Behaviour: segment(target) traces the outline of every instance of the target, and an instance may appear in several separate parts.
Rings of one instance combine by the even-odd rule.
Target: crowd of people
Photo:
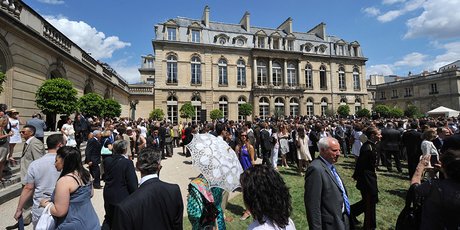
[[[256,118],[252,121],[221,121],[201,123],[172,123],[166,120],[161,121],[118,119],[103,119],[77,114],[73,117],[62,117],[58,124],[59,133],[47,136],[45,149],[43,139],[46,126],[37,113],[23,126],[15,109],[0,113],[0,169],[8,163],[16,163],[12,155],[16,144],[24,140],[25,146],[21,158],[21,178],[23,189],[14,218],[30,217],[29,221],[36,225],[44,207],[49,206],[51,215],[55,217],[57,229],[147,229],[153,225],[161,229],[182,229],[184,206],[178,185],[166,183],[158,179],[162,160],[173,156],[173,149],[182,147],[182,153],[187,158],[191,154],[187,147],[196,133],[209,133],[225,141],[235,152],[244,171],[240,179],[245,208],[241,221],[253,216],[254,221],[247,229],[296,229],[291,217],[292,207],[289,189],[278,171],[282,168],[295,167],[298,175],[305,177],[304,194],[306,217],[310,229],[353,229],[358,221],[356,217],[364,213],[363,229],[377,229],[376,208],[379,200],[377,170],[393,171],[393,160],[398,173],[411,179],[419,195],[426,198],[423,215],[439,215],[432,212],[452,213],[460,211],[460,203],[446,200],[460,195],[459,165],[460,127],[455,118],[390,119],[302,117],[269,118],[264,120]],[[226,222],[234,221],[225,215],[229,191],[219,188],[211,188],[204,175],[199,175],[190,182],[186,210],[193,229],[226,229]],[[355,159],[353,177],[362,199],[354,204],[350,204],[347,191],[335,166],[341,155]],[[91,202],[93,189],[103,189],[105,216],[101,225]],[[458,219],[447,219],[448,214],[424,219],[425,226],[460,227]],[[438,199],[433,199],[433,186],[439,190]],[[428,171],[429,182],[422,182],[424,171]],[[407,161],[408,171],[403,171],[402,161]],[[80,150],[80,145],[86,141],[84,155]],[[141,174],[141,178],[136,178],[136,168]],[[262,163],[256,164],[258,157]]]

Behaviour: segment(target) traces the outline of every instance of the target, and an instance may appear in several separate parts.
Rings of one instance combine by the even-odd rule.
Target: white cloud
[[[444,53],[435,57],[432,64],[430,66],[432,70],[436,70],[445,65],[460,60],[460,42],[452,42],[450,43],[444,44],[443,47],[446,51]]]
[[[403,57],[403,59],[394,63],[394,66],[397,67],[403,66],[412,67],[420,66],[424,65],[425,61],[425,60],[427,57],[428,56],[420,53],[414,52],[413,53],[407,54],[407,55]]]
[[[96,59],[108,58],[112,57],[113,52],[131,45],[130,43],[121,41],[117,36],[111,36],[107,37],[104,33],[99,31],[95,28],[82,21],[71,21],[66,18],[61,16],[57,17],[51,16],[44,16],[44,18],[84,50],[89,53]]]
[[[66,3],[62,0],[37,0],[42,3],[55,5],[62,4]]]
[[[374,7],[369,7],[362,10],[362,11],[366,14],[370,16],[376,16],[380,14],[380,10]]]
[[[392,5],[392,4],[405,2],[405,0],[383,0],[382,3],[382,4],[387,5]]]
[[[383,76],[389,75],[393,75],[394,73],[392,69],[392,66],[388,64],[380,64],[376,65],[368,66],[366,71],[368,75],[385,75]]]
[[[130,58],[118,60],[110,63],[109,64],[115,71],[129,83],[138,83],[140,80],[140,74],[138,70],[139,66],[129,64],[128,61],[131,57],[128,57]]]
[[[391,10],[393,11],[389,11],[377,17],[377,20],[384,23],[387,22],[391,21],[395,19],[403,14],[404,14],[404,12],[400,10]]]
[[[456,9],[460,9],[460,1],[456,0],[435,0],[427,1],[423,6],[424,10],[422,14],[417,17],[408,20],[406,24],[408,28],[408,30],[404,37],[405,38],[411,38],[423,36],[427,36],[435,38],[452,38],[460,36],[460,14],[456,13]]]

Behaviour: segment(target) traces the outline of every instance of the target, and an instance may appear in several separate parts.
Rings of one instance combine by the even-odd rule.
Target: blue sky
[[[140,65],[141,55],[153,53],[152,42],[154,38],[154,25],[179,16],[200,19],[205,5],[210,7],[210,20],[228,23],[238,23],[245,11],[250,12],[251,25],[262,27],[276,28],[290,16],[293,20],[293,29],[297,32],[306,32],[321,22],[327,23],[327,35],[334,35],[350,42],[355,40],[360,43],[364,54],[368,59],[366,64],[367,74],[394,74],[406,77],[409,72],[416,74],[426,70],[436,70],[441,66],[460,59],[460,15],[457,11],[460,7],[460,0],[296,0],[273,1],[269,0],[234,0],[230,1],[216,0],[170,0],[166,1],[142,0],[123,1],[119,0],[25,0],[25,2],[81,47],[97,59],[108,63],[130,83],[137,82],[139,78],[138,69]]]

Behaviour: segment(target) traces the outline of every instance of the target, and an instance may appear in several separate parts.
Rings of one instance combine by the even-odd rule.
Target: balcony
[[[303,94],[303,92],[307,89],[305,85],[306,84],[298,84],[290,86],[288,85],[276,86],[265,84],[267,85],[258,85],[257,83],[253,83],[252,85],[252,89],[255,95],[256,94],[262,95],[273,94],[284,94],[288,95],[293,94]]]
[[[138,85],[134,86],[130,85],[132,86],[129,86],[129,93],[133,95],[153,95],[153,85],[146,85],[142,86]]]

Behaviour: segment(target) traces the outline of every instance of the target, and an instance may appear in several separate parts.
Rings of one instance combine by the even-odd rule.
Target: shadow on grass
[[[404,174],[399,173],[397,174],[386,172],[382,173],[378,173],[383,176],[390,177],[397,179],[405,180],[409,180],[408,176]]]
[[[407,198],[406,197],[407,191],[407,189],[394,189],[392,190],[384,190],[388,193],[392,195],[398,196],[399,197],[403,199]]]
[[[279,173],[283,175],[299,176],[300,178],[300,176],[297,171],[287,170],[280,170]]]
[[[245,210],[245,208],[239,205],[234,204],[230,202],[228,204],[227,202],[226,210],[231,212],[232,213],[237,216],[241,216]]]

